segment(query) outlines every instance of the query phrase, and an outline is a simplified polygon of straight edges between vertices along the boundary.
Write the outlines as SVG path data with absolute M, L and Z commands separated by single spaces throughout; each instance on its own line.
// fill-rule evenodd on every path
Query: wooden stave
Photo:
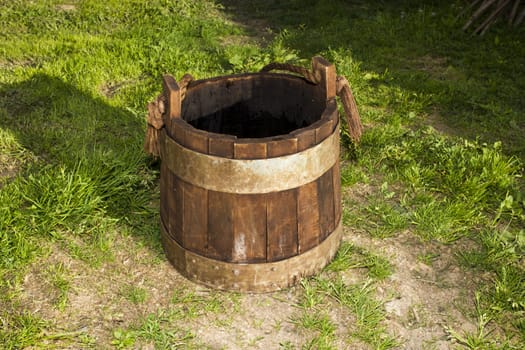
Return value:
M 305 252 L 313 248 L 331 234 L 341 217 L 340 182 L 337 170 L 339 166 L 339 161 L 331 169 L 314 181 L 305 185 L 284 191 L 262 194 L 236 194 L 207 190 L 184 181 L 168 171 L 162 175 L 171 179 L 172 189 L 160 189 L 167 194 L 161 197 L 168 202 L 161 202 L 161 218 L 165 224 L 169 233 L 177 243 L 190 251 L 210 258 L 233 263 L 271 262 L 286 259 Z M 235 243 L 239 233 L 244 231 L 245 241 L 259 242 L 259 244 L 251 243 L 256 248 L 246 248 L 250 251 L 260 251 L 266 247 L 266 252 L 255 255 L 235 254 Z M 239 213 L 246 204 L 245 203 L 259 202 L 250 206 L 259 208 L 259 214 Z M 287 213 L 288 218 L 278 216 L 283 207 L 295 209 Z M 252 222 L 257 222 L 257 228 L 249 231 L 241 230 Z M 289 223 L 285 228 L 282 227 L 287 219 Z M 270 212 L 269 207 L 275 208 Z
M 325 240 L 308 251 L 290 258 L 273 262 L 261 263 L 233 263 L 220 261 L 197 254 L 182 247 L 170 236 L 165 227 L 161 221 L 161 241 L 167 257 L 170 262 L 182 275 L 195 282 L 220 290 L 259 293 L 273 292 L 293 286 L 303 277 L 307 277 L 319 272 L 323 268 L 333 259 L 339 247 L 342 237 L 342 223 L 340 220 L 335 229 Z

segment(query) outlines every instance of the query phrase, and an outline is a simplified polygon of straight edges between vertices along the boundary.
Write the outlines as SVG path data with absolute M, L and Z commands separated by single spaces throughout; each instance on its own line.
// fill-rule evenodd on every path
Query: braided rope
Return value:
M 181 79 L 178 84 L 180 89 L 181 102 L 185 99 L 186 95 L 187 88 L 190 82 L 194 80 L 193 76 L 190 74 L 185 74 Z

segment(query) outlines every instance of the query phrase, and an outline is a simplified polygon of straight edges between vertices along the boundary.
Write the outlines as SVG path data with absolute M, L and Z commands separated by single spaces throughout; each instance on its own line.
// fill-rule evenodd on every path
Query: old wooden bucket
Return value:
M 265 73 L 244 74 L 192 81 L 182 97 L 180 88 L 172 77 L 164 76 L 164 94 L 167 105 L 164 128 L 160 135 L 161 169 L 160 179 L 162 243 L 169 261 L 187 278 L 218 289 L 257 292 L 273 291 L 293 285 L 302 277 L 316 273 L 332 259 L 339 245 L 342 236 L 339 160 L 339 119 L 335 98 L 335 67 L 324 59 L 317 57 L 313 59 L 313 71 L 320 77 L 320 83 L 313 84 L 298 76 L 287 74 Z

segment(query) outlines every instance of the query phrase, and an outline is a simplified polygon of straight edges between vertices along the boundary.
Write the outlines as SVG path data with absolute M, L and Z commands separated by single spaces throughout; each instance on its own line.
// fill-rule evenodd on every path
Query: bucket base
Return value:
M 199 255 L 184 248 L 171 238 L 164 224 L 161 222 L 161 239 L 167 258 L 182 275 L 191 280 L 216 289 L 233 291 L 262 293 L 276 291 L 293 286 L 303 277 L 308 277 L 318 272 L 328 264 L 335 255 L 340 244 L 342 236 L 342 222 L 340 221 L 336 228 L 322 243 L 303 253 L 284 260 L 268 263 L 230 263 L 212 259 Z

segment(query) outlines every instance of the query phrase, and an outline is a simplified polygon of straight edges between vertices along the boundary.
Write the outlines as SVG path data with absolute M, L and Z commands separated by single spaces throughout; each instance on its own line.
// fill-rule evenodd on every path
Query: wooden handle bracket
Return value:
M 334 65 L 322 57 L 318 56 L 314 56 L 312 60 L 312 69 L 316 77 L 319 78 L 319 83 L 324 89 L 326 93 L 326 101 L 335 98 L 336 94 L 336 70 Z

